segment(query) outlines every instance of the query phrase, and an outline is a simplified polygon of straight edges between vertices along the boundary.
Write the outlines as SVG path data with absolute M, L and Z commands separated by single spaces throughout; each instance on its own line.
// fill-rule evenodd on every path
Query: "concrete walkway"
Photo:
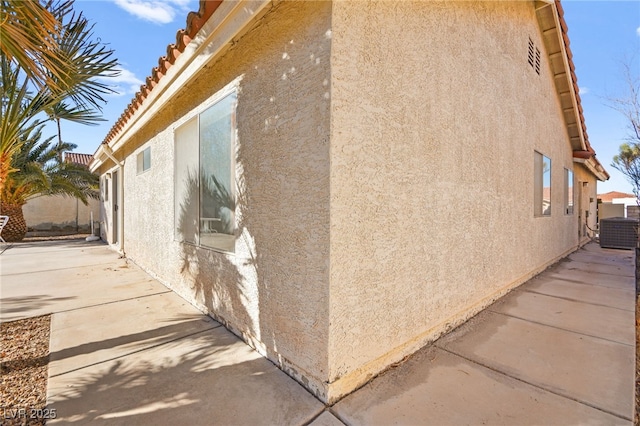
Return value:
M 406 424 L 413 425 L 482 424 L 632 424 L 634 398 L 635 350 L 635 307 L 634 252 L 604 249 L 592 243 L 527 283 L 456 330 L 415 354 L 400 366 L 391 369 L 331 407 L 326 407 L 307 391 L 217 323 L 102 244 L 77 240 L 13 244 L 0 255 L 0 321 L 6 321 L 52 313 L 48 394 L 49 405 L 57 410 L 58 418 L 50 424 L 197 424 L 335 425 Z

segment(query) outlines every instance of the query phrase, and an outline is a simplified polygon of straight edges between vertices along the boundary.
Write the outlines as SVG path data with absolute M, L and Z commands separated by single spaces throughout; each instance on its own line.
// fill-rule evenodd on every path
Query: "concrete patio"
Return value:
M 58 418 L 50 424 L 239 424 L 317 425 L 422 424 L 632 424 L 634 406 L 635 344 L 635 301 L 634 252 L 602 248 L 592 242 L 522 286 L 457 329 L 386 372 L 332 406 L 327 407 L 305 389 L 217 323 L 101 243 L 88 243 L 82 240 L 10 244 L 0 256 L 0 321 L 9 321 L 52 313 L 48 394 L 48 404 L 57 410 Z

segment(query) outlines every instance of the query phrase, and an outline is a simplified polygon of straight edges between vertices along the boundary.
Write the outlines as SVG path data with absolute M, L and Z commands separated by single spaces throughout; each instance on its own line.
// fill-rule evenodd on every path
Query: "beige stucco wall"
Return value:
M 94 216 L 94 221 L 99 221 L 100 213 L 100 202 L 96 199 L 90 199 L 86 206 L 76 198 L 60 195 L 55 196 L 45 196 L 32 199 L 23 206 L 23 213 L 30 233 L 41 233 L 45 232 L 60 233 L 89 232 L 91 228 L 90 216 L 92 211 Z
M 531 2 L 280 2 L 251 25 L 252 29 L 218 60 L 209 64 L 115 155 L 124 162 L 124 254 L 200 308 L 211 313 L 324 400 L 334 401 L 394 362 L 404 357 L 588 240 L 579 238 L 579 213 L 563 214 L 563 168 L 573 169 L 590 225 L 595 229 L 595 179 L 580 163 L 575 165 Z M 223 87 L 239 77 L 237 171 L 239 189 L 239 228 L 235 255 L 174 242 L 174 132 Z M 533 217 L 534 150 L 552 159 L 552 217 Z M 526 63 L 529 36 L 543 52 L 541 76 Z M 151 147 L 151 169 L 136 174 L 136 153 Z M 103 205 L 104 230 L 111 242 L 112 199 Z M 99 172 L 115 171 L 109 161 Z
M 625 217 L 625 204 L 600 203 L 599 206 L 598 218 L 600 220 L 613 217 Z
M 532 2 L 481 2 L 335 2 L 332 15 L 331 238 L 329 374 L 331 400 L 338 397 L 469 316 L 509 289 L 517 285 L 578 246 L 577 215 L 563 214 L 563 168 L 573 169 L 572 153 Z M 534 149 L 552 159 L 552 216 L 533 217 Z M 542 71 L 540 76 L 526 62 L 529 36 L 542 52 Z
M 331 2 L 289 2 L 276 5 L 220 59 L 210 64 L 116 155 L 119 160 L 124 159 L 124 251 L 126 255 L 195 305 L 212 314 L 311 389 L 322 395 L 327 373 L 329 240 L 329 145 L 330 23 Z M 214 94 L 239 76 L 237 119 L 237 157 L 239 234 L 234 255 L 174 242 L 174 130 L 193 116 L 193 111 L 206 104 Z M 141 174 L 136 174 L 136 154 L 147 147 L 151 147 L 151 169 Z M 111 215 L 108 205 L 102 213 Z

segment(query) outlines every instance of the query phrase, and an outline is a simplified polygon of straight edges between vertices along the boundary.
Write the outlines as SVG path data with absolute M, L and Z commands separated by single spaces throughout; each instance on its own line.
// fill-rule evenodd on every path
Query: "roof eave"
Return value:
M 573 159 L 574 163 L 578 163 L 583 165 L 599 180 L 603 182 L 609 179 L 611 177 L 608 173 L 596 158 L 593 156 L 589 158 L 585 158 L 575 157 Z
M 103 142 L 114 152 L 120 150 L 140 128 L 149 122 L 170 100 L 181 88 L 193 79 L 201 68 L 208 62 L 221 55 L 241 35 L 248 29 L 248 24 L 266 13 L 268 4 L 272 4 L 272 0 L 247 0 L 235 1 L 201 0 L 201 11 L 205 10 L 203 5 L 210 5 L 208 10 L 209 15 L 206 20 L 198 23 L 197 32 L 188 36 L 182 51 L 160 58 L 162 71 L 154 68 L 153 79 L 147 78 L 147 85 L 141 87 L 141 91 L 137 93 L 120 118 L 114 125 Z M 97 155 L 101 149 L 102 145 L 97 150 L 90 167 L 95 171 L 99 168 L 105 157 Z M 194 14 L 189 14 L 187 21 L 190 28 L 193 24 Z M 185 37 L 185 30 L 179 30 L 176 38 Z M 169 45 L 167 51 L 175 51 L 176 45 Z
M 594 165 L 593 169 L 589 168 L 600 180 L 607 180 L 609 175 L 595 156 L 595 152 L 589 142 L 579 94 L 579 90 L 567 34 L 568 30 L 561 4 L 559 0 L 535 0 L 536 14 L 548 55 L 550 67 L 554 77 L 555 86 L 562 110 L 570 143 L 573 151 L 590 153 L 588 163 Z

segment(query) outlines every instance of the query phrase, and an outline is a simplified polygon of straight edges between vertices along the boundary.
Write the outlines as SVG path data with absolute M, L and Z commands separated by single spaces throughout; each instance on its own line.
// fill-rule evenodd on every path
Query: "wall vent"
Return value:
M 529 37 L 528 52 L 528 61 L 529 65 L 534 66 L 534 43 L 532 39 L 530 38 Z
M 540 76 L 541 64 L 541 52 L 539 48 L 535 46 L 534 41 L 529 36 L 528 43 L 528 63 L 535 71 Z

